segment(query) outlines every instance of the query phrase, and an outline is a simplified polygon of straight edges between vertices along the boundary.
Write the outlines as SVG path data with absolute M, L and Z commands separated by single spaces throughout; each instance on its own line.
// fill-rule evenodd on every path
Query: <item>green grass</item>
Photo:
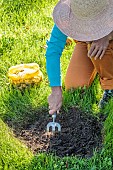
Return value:
M 112 100 L 107 106 L 104 110 L 100 111 L 108 116 L 104 124 L 103 131 L 104 136 L 103 139 L 103 149 L 99 153 L 95 152 L 93 157 L 89 159 L 83 159 L 72 157 L 59 158 L 55 156 L 43 154 L 38 154 L 34 156 L 24 144 L 16 139 L 11 129 L 7 126 L 6 122 L 10 121 L 15 124 L 16 123 L 22 125 L 29 121 L 33 121 L 38 110 L 45 108 L 47 109 L 47 97 L 50 92 L 45 66 L 45 47 L 46 41 L 49 37 L 53 24 L 52 16 L 52 12 L 53 8 L 57 1 L 51 0 L 46 1 L 42 0 L 5 0 L 0 2 L 0 119 L 0 170 L 20 170 L 24 169 L 29 170 L 63 170 L 67 169 L 72 170 L 112 170 L 113 150 L 113 107 Z M 9 67 L 16 64 L 25 63 L 30 63 L 35 62 L 39 64 L 40 68 L 44 75 L 44 79 L 39 86 L 29 87 L 31 88 L 27 89 L 22 94 L 20 90 L 12 88 L 9 82 L 7 74 Z M 98 102 L 102 94 L 102 91 L 100 87 L 98 78 L 98 76 L 92 86 L 88 89 L 84 88 L 84 94 L 81 93 L 81 89 L 73 90 L 69 91 L 65 91 L 64 84 L 63 80 L 63 96 L 64 94 L 63 108 L 67 110 L 69 106 L 77 105 L 81 109 L 88 112 L 90 111 L 92 114 L 98 117 L 99 115 L 99 111 L 96 103 Z M 62 78 L 64 81 L 64 78 L 69 60 L 72 53 L 74 44 L 70 45 L 72 46 L 67 46 L 64 51 L 61 59 L 62 65 Z
M 31 152 L 29 151 L 28 151 L 27 147 L 20 142 L 20 141 L 15 138 L 12 132 L 2 120 L 0 120 L 0 170 L 7 170 L 20 169 L 25 167 L 28 166 L 28 165 L 32 159 L 32 155 L 33 156 Z

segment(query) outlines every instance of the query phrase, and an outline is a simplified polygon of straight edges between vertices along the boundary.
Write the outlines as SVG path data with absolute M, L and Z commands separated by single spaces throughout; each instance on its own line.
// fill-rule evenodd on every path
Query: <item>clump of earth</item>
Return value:
M 20 128 L 16 127 L 14 133 L 15 133 L 17 138 L 18 138 L 28 146 L 35 155 L 37 152 L 41 152 L 52 153 L 56 155 L 61 157 L 74 155 L 82 157 L 90 157 L 93 155 L 93 151 L 95 150 L 99 150 L 102 148 L 103 134 L 102 135 L 103 122 L 105 118 L 102 116 L 99 118 L 97 118 L 88 113 L 86 113 L 82 111 L 75 107 L 70 107 L 66 113 L 64 110 L 61 110 L 61 114 L 57 115 L 56 121 L 61 124 L 61 132 L 51 133 L 52 132 L 47 133 L 46 129 L 47 123 L 51 122 L 52 121 L 52 117 L 45 111 L 38 113 L 37 114 L 35 121 L 29 122 L 27 122 L 26 126 L 24 126 Z

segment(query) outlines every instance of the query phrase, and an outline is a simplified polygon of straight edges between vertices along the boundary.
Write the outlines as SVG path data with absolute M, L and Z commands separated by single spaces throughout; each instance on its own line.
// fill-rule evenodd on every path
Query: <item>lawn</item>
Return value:
M 98 109 L 98 102 L 102 95 L 102 91 L 99 82 L 98 75 L 90 88 L 79 89 L 66 91 L 64 85 L 64 79 L 67 67 L 75 44 L 72 41 L 72 44 L 66 46 L 61 59 L 63 90 L 63 104 L 60 116 L 59 114 L 57 120 L 61 122 L 63 135 L 65 130 L 62 128 L 66 126 L 66 122 L 70 127 L 72 122 L 68 122 L 69 117 L 73 120 L 74 111 L 81 115 L 77 120 L 81 120 L 84 128 L 86 125 L 84 120 L 88 121 L 87 128 L 92 127 L 93 122 L 96 122 L 93 127 L 97 128 L 97 124 L 101 133 L 100 138 L 96 138 L 97 132 L 94 128 L 93 130 L 94 135 L 93 142 L 90 146 L 90 155 L 83 154 L 83 139 L 81 138 L 76 144 L 80 144 L 79 149 L 81 146 L 81 151 L 79 150 L 79 154 L 72 152 L 69 156 L 69 152 L 63 156 L 60 154 L 64 151 L 56 152 L 56 155 L 52 153 L 46 153 L 45 150 L 40 147 L 40 152 L 37 152 L 37 141 L 33 139 L 38 136 L 41 144 L 45 131 L 41 132 L 41 136 L 36 134 L 40 127 L 46 129 L 46 125 L 51 118 L 48 114 L 48 107 L 47 98 L 50 92 L 50 90 L 46 70 L 45 50 L 47 38 L 48 40 L 53 26 L 52 11 L 54 6 L 57 2 L 57 0 L 50 0 L 46 1 L 42 0 L 1 0 L 0 3 L 0 170 L 113 170 L 113 103 L 112 99 L 105 108 L 101 110 Z M 31 86 L 27 87 L 23 90 L 18 89 L 18 87 L 13 87 L 9 82 L 7 73 L 9 68 L 17 64 L 28 63 L 32 63 L 34 62 L 38 64 L 44 76 L 43 81 L 38 85 Z M 77 139 L 77 134 L 82 134 L 81 124 L 78 124 L 76 120 L 76 128 L 79 125 L 78 133 L 75 131 Z M 100 139 L 99 148 L 91 146 L 97 143 L 96 139 Z M 60 135 L 62 141 L 67 138 L 69 138 L 69 130 L 67 136 Z M 57 142 L 59 138 L 57 137 L 54 141 Z M 72 129 L 70 129 L 70 133 L 72 136 Z M 30 126 L 35 126 L 35 130 Z M 52 146 L 53 150 L 55 149 L 53 144 Z M 66 119 L 64 124 L 64 118 Z M 47 148 L 47 143 L 46 144 L 46 150 Z

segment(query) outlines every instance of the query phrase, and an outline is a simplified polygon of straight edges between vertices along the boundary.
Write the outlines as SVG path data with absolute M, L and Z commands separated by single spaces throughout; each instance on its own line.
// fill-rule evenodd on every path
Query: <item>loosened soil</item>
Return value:
M 60 123 L 60 124 L 62 128 L 60 133 L 57 132 L 54 134 L 50 132 L 48 134 L 46 131 L 46 127 L 48 122 L 52 121 L 52 117 L 48 115 L 46 111 L 40 112 L 42 113 L 37 113 L 36 119 L 33 123 L 28 122 L 25 126 L 20 128 L 15 126 L 15 128 L 14 132 L 18 138 L 24 142 L 33 152 L 34 153 L 40 152 L 53 153 L 58 156 L 75 155 L 83 157 L 92 157 L 94 149 L 98 150 L 102 148 L 102 143 L 103 137 L 102 132 L 103 122 L 105 118 L 102 115 L 101 118 L 97 118 L 93 116 L 89 113 L 86 113 L 82 111 L 75 107 L 70 107 L 66 113 L 64 110 L 61 110 L 61 114 L 57 115 L 56 122 Z

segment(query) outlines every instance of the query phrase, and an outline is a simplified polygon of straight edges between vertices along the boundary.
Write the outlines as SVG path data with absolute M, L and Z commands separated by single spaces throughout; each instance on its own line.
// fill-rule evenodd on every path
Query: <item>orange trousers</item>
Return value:
M 100 79 L 100 84 L 103 90 L 109 89 L 109 90 L 113 89 L 113 40 L 111 41 L 110 41 L 109 45 L 102 59 L 97 59 L 95 60 L 93 56 L 91 60 L 88 56 L 87 57 L 89 45 L 85 42 L 77 42 L 75 46 L 73 54 L 68 67 L 65 79 L 65 85 L 66 89 L 81 87 L 86 86 L 90 86 L 98 72 Z

